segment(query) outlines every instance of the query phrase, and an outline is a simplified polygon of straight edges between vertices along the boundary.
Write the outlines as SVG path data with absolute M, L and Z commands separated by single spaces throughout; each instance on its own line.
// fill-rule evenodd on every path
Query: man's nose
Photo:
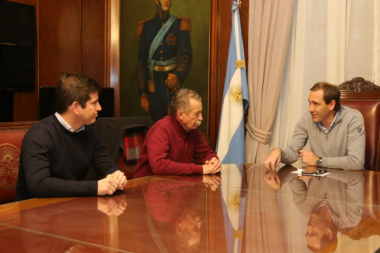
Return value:
M 200 113 L 198 119 L 198 120 L 202 121 L 203 119 L 202 113 Z
M 99 102 L 98 102 L 96 107 L 96 111 L 101 111 L 102 109 L 102 108 Z

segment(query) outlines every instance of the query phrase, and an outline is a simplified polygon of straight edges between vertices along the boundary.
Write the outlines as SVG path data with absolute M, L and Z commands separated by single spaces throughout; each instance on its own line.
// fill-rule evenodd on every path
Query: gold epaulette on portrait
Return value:
M 181 19 L 180 30 L 183 31 L 187 31 L 191 32 L 191 19 L 188 17 L 179 17 L 177 18 Z
M 137 32 L 137 33 L 138 38 L 141 34 L 143 29 L 144 23 L 148 21 L 154 19 L 152 18 L 149 19 L 138 21 Z

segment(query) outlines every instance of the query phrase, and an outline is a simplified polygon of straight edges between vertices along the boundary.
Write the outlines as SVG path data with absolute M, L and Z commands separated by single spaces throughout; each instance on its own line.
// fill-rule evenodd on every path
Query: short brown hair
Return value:
M 87 102 L 90 98 L 90 93 L 100 92 L 101 88 L 99 84 L 93 79 L 87 76 L 82 74 L 68 73 L 63 73 L 58 81 L 56 90 L 55 94 L 56 100 L 56 108 L 57 112 L 61 114 L 67 111 L 68 107 L 75 101 L 79 103 L 82 108 L 85 108 Z
M 341 110 L 340 97 L 340 91 L 338 87 L 329 83 L 325 82 L 319 82 L 315 84 L 314 84 L 312 88 L 309 90 L 312 91 L 323 90 L 323 98 L 325 103 L 328 104 L 333 100 L 335 101 L 335 105 L 334 109 L 336 112 Z
M 178 110 L 182 110 L 187 113 L 190 111 L 190 98 L 195 99 L 201 102 L 202 100 L 198 93 L 192 90 L 188 89 L 179 89 L 177 93 L 173 98 L 170 105 L 170 115 L 174 117 L 176 116 Z

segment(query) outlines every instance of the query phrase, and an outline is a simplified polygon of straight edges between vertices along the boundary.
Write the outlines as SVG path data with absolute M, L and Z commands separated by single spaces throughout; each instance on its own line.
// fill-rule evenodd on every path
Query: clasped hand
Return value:
M 220 175 L 203 175 L 203 182 L 206 187 L 210 187 L 212 191 L 215 191 L 219 186 L 221 182 L 221 178 Z
M 111 195 L 117 190 L 123 190 L 124 186 L 127 184 L 127 180 L 123 172 L 122 172 L 118 170 L 111 174 L 107 175 L 107 177 L 103 179 L 98 181 L 98 190 L 97 194 L 101 196 L 104 195 Z
M 205 163 L 206 164 L 202 165 L 203 169 L 203 174 L 215 174 L 221 171 L 222 167 L 220 161 L 215 157 L 214 157 L 209 161 L 205 161 Z
M 100 211 L 108 215 L 116 215 L 118 216 L 123 213 L 127 206 L 127 203 L 126 198 L 124 194 L 120 194 L 122 195 L 118 195 L 110 197 L 98 197 L 97 202 L 99 212 Z

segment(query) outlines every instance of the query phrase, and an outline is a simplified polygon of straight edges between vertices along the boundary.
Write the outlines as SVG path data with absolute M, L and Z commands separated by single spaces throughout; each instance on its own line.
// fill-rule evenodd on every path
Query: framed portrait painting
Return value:
M 211 67 L 210 60 L 211 30 L 211 16 L 212 0 L 141 0 L 137 1 L 121 0 L 120 5 L 120 116 L 124 117 L 139 116 L 149 116 L 156 121 L 168 114 L 168 107 L 172 98 L 180 88 L 194 89 L 202 98 L 203 113 L 203 121 L 200 129 L 203 134 L 208 132 L 210 120 L 210 71 Z

